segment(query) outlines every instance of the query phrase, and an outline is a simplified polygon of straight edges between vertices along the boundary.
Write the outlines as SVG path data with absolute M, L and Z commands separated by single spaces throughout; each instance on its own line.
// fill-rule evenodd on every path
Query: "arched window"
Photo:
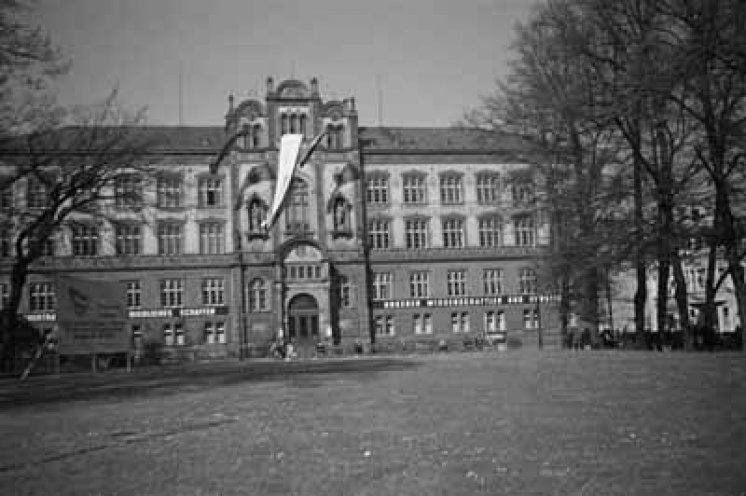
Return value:
M 280 119 L 281 123 L 281 135 L 287 134 L 289 130 L 289 120 L 287 114 L 282 114 Z
M 291 188 L 287 204 L 285 216 L 286 222 L 286 231 L 293 233 L 299 233 L 301 234 L 310 232 L 309 211 L 309 189 L 307 183 L 300 179 L 294 179 Z
M 242 127 L 243 134 L 239 137 L 237 142 L 239 147 L 245 149 L 254 149 L 259 147 L 259 135 L 261 126 L 258 124 L 244 124 L 243 129 Z
M 266 220 L 267 212 L 267 207 L 265 203 L 257 198 L 253 198 L 248 205 L 248 223 L 249 233 L 263 233 L 262 223 Z
M 249 312 L 256 312 L 267 311 L 269 308 L 269 303 L 267 291 L 267 283 L 262 279 L 258 278 L 251 281 L 249 285 Z
M 523 268 L 520 273 L 520 294 L 536 294 L 536 275 L 533 269 L 527 268 Z
M 340 123 L 340 125 L 327 125 L 327 149 L 341 149 L 343 146 L 343 127 Z

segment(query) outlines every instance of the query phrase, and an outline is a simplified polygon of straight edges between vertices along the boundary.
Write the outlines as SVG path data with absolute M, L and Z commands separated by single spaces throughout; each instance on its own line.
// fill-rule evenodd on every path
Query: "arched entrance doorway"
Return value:
M 319 310 L 317 302 L 315 298 L 308 294 L 299 294 L 291 299 L 288 306 L 288 338 L 294 340 L 296 344 L 299 348 L 304 348 L 315 345 L 319 340 Z

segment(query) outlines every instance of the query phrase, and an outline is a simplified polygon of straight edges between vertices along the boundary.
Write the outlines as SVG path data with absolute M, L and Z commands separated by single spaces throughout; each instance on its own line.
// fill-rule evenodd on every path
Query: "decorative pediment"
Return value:
M 298 244 L 290 250 L 285 258 L 286 263 L 300 262 L 317 261 L 323 260 L 323 255 L 321 251 L 313 245 L 307 244 Z
M 297 80 L 286 80 L 279 84 L 277 88 L 277 96 L 285 98 L 307 98 L 310 96 L 310 92 L 305 83 Z

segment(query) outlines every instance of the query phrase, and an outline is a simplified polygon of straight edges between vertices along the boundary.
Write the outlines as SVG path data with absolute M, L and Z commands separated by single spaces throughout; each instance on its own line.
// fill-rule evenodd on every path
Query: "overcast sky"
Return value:
M 458 120 L 464 111 L 478 102 L 478 97 L 494 89 L 495 79 L 505 74 L 514 20 L 525 19 L 532 4 L 530 0 L 37 0 L 42 23 L 74 63 L 71 72 L 60 81 L 59 95 L 62 103 L 87 103 L 101 99 L 117 84 L 124 102 L 131 107 L 147 106 L 149 124 L 179 124 L 179 66 L 183 74 L 183 115 L 185 125 L 221 125 L 227 106 L 227 95 L 233 91 L 239 101 L 248 95 L 264 97 L 266 77 L 273 76 L 276 83 L 291 76 L 306 81 L 316 75 L 324 99 L 355 96 L 362 125 L 378 125 L 377 78 L 381 82 L 383 125 L 446 126 Z

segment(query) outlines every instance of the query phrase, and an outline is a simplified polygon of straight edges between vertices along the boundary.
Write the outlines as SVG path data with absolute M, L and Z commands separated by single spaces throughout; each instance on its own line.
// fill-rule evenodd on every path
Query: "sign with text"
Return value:
M 59 353 L 66 354 L 113 353 L 128 351 L 130 347 L 130 340 L 126 328 L 126 307 L 121 283 L 113 281 L 92 280 L 66 276 L 59 276 L 57 288 L 57 320 L 59 328 Z

